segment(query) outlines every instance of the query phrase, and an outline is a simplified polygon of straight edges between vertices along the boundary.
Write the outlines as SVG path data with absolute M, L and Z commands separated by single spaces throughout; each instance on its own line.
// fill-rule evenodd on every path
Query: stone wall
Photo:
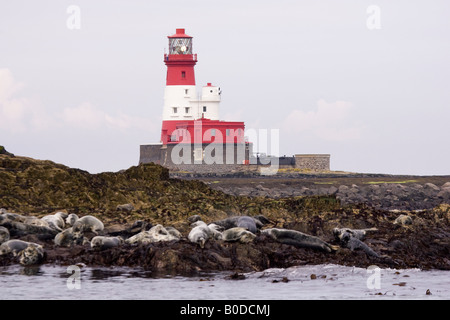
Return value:
M 258 171 L 262 167 L 268 167 L 272 165 L 278 165 L 279 168 L 294 168 L 315 171 L 330 171 L 330 154 L 297 154 L 293 157 L 280 157 L 275 159 L 274 157 L 259 158 L 251 157 L 251 150 L 242 144 L 235 144 L 231 149 L 232 158 L 227 157 L 227 151 L 226 147 L 216 149 L 224 162 L 228 159 L 231 159 L 231 163 L 227 164 L 214 161 L 215 154 L 204 148 L 211 148 L 211 144 L 202 146 L 204 157 L 200 164 L 195 162 L 193 145 L 186 148 L 187 157 L 183 157 L 183 151 L 173 150 L 177 145 L 148 144 L 140 146 L 140 156 L 139 163 L 148 163 L 152 162 L 166 167 L 170 169 L 199 173 L 205 173 Z M 180 163 L 173 163 L 172 156 L 173 152 L 186 160 Z M 249 164 L 244 165 L 244 160 L 248 161 Z
M 315 171 L 330 171 L 330 154 L 297 154 L 293 157 L 295 157 L 295 168 L 303 169 L 307 169 Z
M 146 145 L 140 145 L 140 155 L 139 164 L 147 163 L 151 163 L 152 162 L 156 164 L 161 164 L 161 154 L 162 144 L 148 144 Z

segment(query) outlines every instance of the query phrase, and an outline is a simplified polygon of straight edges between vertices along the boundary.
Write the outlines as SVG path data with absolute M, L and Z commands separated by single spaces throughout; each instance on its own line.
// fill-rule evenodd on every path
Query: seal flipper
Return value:
M 351 237 L 347 243 L 347 247 L 352 250 L 359 249 L 363 250 L 367 255 L 372 256 L 379 258 L 380 257 L 377 253 L 364 243 L 358 239 Z

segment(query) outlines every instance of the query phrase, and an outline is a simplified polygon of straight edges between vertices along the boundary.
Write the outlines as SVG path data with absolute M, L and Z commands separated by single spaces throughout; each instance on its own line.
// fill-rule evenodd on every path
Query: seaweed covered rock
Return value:
M 10 153 L 7 151 L 5 150 L 7 149 L 3 148 L 5 147 L 0 145 L 0 154 L 2 154 L 10 156 L 15 156 L 11 153 Z

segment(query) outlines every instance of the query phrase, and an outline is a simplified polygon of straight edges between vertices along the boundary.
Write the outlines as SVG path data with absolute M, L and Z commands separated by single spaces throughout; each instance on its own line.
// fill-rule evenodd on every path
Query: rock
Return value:
M 131 212 L 135 209 L 133 205 L 131 203 L 127 203 L 127 204 L 118 205 L 116 208 L 117 211 L 121 211 L 130 213 Z
M 445 183 L 441 186 L 441 189 L 450 189 L 450 182 L 447 182 Z
M 339 189 L 334 186 L 332 186 L 328 188 L 327 194 L 332 195 L 336 194 L 338 190 Z
M 432 190 L 436 192 L 439 192 L 440 190 L 441 189 L 434 184 L 432 183 L 425 183 L 424 185 L 424 189 L 428 189 Z
M 14 156 L 14 154 L 10 153 L 7 151 L 5 150 L 7 149 L 3 148 L 5 147 L 0 145 L 0 154 L 6 155 L 9 156 Z

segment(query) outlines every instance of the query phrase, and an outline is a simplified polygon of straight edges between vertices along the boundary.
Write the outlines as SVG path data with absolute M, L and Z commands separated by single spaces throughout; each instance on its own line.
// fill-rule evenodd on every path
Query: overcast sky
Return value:
M 198 89 L 209 81 L 222 88 L 221 119 L 245 121 L 247 129 L 279 129 L 279 154 L 331 153 L 331 169 L 359 172 L 429 175 L 450 175 L 450 0 L 410 1 L 393 0 L 213 1 L 164 1 L 0 0 L 0 144 L 14 154 L 50 160 L 93 173 L 126 169 L 139 163 L 139 144 L 159 142 L 166 71 L 162 56 L 168 44 L 167 36 L 174 34 L 176 28 L 186 28 L 186 33 L 194 37 L 193 47 L 199 58 L 195 71 Z

